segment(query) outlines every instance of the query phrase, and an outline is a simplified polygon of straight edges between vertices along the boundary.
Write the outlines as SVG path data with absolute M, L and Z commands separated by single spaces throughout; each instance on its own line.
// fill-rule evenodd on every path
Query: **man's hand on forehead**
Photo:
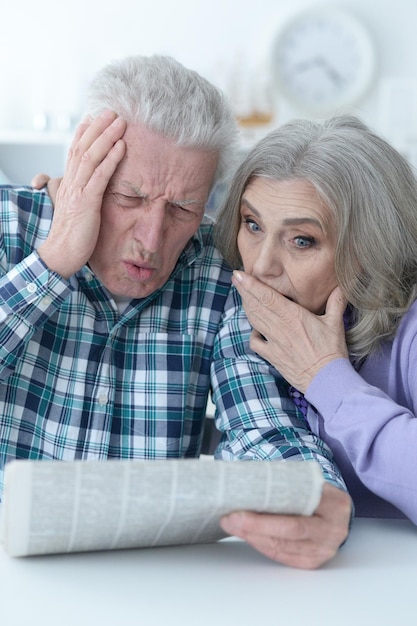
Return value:
M 103 196 L 111 178 L 125 153 L 125 143 L 122 138 L 126 128 L 126 122 L 110 111 L 106 111 L 94 120 L 87 118 L 78 127 L 69 152 L 65 174 L 57 191 L 52 225 L 48 237 L 38 252 L 43 260 L 49 268 L 67 278 L 80 269 L 89 259 L 96 245 L 100 227 Z

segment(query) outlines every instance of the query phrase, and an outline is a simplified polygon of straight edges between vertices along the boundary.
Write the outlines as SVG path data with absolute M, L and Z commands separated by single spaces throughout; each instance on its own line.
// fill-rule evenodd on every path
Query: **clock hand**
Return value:
M 322 57 L 316 57 L 316 64 L 320 66 L 325 72 L 332 82 L 339 84 L 343 82 L 342 76 Z
M 298 73 L 305 72 L 315 67 L 321 68 L 332 82 L 336 84 L 343 83 L 343 78 L 324 58 L 320 56 L 315 57 L 298 63 L 294 66 L 294 70 Z
M 321 64 L 321 62 L 320 57 L 314 57 L 314 58 L 299 62 L 294 66 L 294 70 L 299 73 L 301 73 L 307 71 L 313 67 Z

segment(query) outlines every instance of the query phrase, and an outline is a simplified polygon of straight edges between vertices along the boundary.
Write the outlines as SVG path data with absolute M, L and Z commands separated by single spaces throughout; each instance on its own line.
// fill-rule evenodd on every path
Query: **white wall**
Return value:
M 0 101 L 0 128 L 29 129 L 33 127 L 33 115 L 37 112 L 49 113 L 51 125 L 57 124 L 59 114 L 79 117 L 83 109 L 85 88 L 93 73 L 110 60 L 130 54 L 168 53 L 220 84 L 222 80 L 221 69 L 240 55 L 244 65 L 250 59 L 267 64 L 272 40 L 281 22 L 299 10 L 314 4 L 314 0 L 158 0 L 67 0 L 10 0 L 3 3 L 1 20 L 0 55 L 1 94 Z M 374 126 L 378 126 L 378 91 L 381 79 L 396 75 L 417 79 L 417 3 L 413 0 L 329 0 L 328 4 L 343 6 L 350 9 L 362 19 L 372 32 L 379 52 L 379 78 L 373 90 L 357 107 L 357 113 Z M 292 111 L 279 103 L 277 121 L 281 122 L 292 115 Z

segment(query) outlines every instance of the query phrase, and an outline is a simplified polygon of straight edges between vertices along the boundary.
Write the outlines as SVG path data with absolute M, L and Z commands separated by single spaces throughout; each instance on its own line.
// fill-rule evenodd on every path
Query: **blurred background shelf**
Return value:
M 59 176 L 63 174 L 68 151 L 72 137 L 72 133 L 54 131 L 0 130 L 0 183 L 29 184 L 33 176 L 38 173 L 45 172 L 52 176 Z

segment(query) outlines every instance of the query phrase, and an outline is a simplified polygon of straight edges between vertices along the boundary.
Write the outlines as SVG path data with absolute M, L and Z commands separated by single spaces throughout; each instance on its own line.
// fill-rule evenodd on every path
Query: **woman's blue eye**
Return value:
M 310 237 L 303 236 L 299 236 L 294 238 L 294 240 L 296 244 L 299 248 L 304 248 L 309 247 L 314 244 L 314 238 Z
M 250 231 L 254 232 L 258 232 L 260 229 L 256 222 L 251 219 L 243 219 L 244 223 L 246 224 Z

